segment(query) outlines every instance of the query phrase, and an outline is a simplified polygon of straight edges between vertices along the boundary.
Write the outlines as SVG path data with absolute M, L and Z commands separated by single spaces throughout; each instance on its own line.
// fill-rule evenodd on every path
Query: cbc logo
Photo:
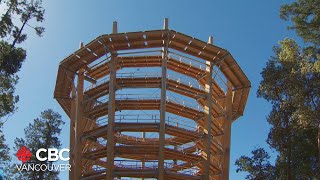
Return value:
M 45 149 L 46 148 L 41 148 L 37 150 L 36 154 L 36 158 L 40 161 L 55 161 L 60 160 L 64 161 L 68 161 L 71 159 L 68 157 L 64 157 L 64 152 L 70 152 L 70 150 L 66 148 L 59 150 L 55 148 L 51 148 Z M 48 155 L 47 157 L 41 157 L 40 153 L 42 153 L 42 152 L 46 153 L 47 151 Z

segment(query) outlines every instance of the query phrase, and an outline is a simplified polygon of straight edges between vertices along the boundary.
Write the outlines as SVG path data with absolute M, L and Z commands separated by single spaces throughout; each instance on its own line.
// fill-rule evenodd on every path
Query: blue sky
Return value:
M 14 137 L 22 137 L 24 128 L 45 109 L 50 108 L 61 113 L 66 123 L 60 136 L 64 147 L 68 147 L 69 121 L 63 110 L 53 98 L 53 94 L 59 61 L 78 49 L 80 41 L 87 43 L 101 34 L 110 34 L 113 20 L 118 21 L 118 28 L 119 32 L 139 31 L 157 29 L 161 29 L 163 25 L 163 18 L 169 17 L 169 28 L 184 33 L 202 40 L 207 41 L 209 35 L 214 36 L 214 44 L 223 48 L 228 49 L 251 81 L 252 87 L 244 116 L 238 119 L 232 126 L 232 138 L 230 180 L 244 179 L 244 174 L 238 174 L 234 165 L 235 160 L 242 155 L 248 155 L 254 147 L 269 147 L 265 142 L 269 128 L 266 118 L 270 110 L 270 104 L 264 100 L 256 97 L 256 92 L 261 79 L 260 73 L 266 62 L 271 55 L 273 46 L 286 37 L 295 37 L 294 33 L 286 29 L 287 23 L 279 19 L 280 5 L 288 2 L 283 0 L 261 1 L 252 0 L 236 1 L 190 1 L 172 1 L 168 0 L 158 1 L 141 0 L 137 1 L 104 1 L 100 0 L 92 1 L 70 1 L 57 0 L 53 1 L 44 1 L 46 11 L 44 24 L 46 31 L 43 38 L 37 38 L 29 27 L 29 35 L 27 41 L 21 45 L 27 49 L 27 59 L 18 74 L 20 79 L 16 92 L 20 97 L 17 113 L 11 116 L 4 126 L 4 132 L 8 143 L 13 146 Z M 61 174 L 61 179 L 67 179 L 67 173 Z

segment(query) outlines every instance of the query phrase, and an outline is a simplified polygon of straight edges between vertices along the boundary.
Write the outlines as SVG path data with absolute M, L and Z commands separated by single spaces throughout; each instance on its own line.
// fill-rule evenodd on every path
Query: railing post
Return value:
M 175 165 L 177 165 L 177 161 L 179 161 L 177 159 L 173 159 L 174 166 Z M 174 147 L 174 151 L 175 149 L 177 152 L 178 148 L 176 144 Z M 177 129 L 179 126 L 179 124 L 177 122 L 176 125 Z
M 142 160 L 141 165 L 141 166 L 144 171 L 145 167 L 145 160 Z M 144 132 L 142 132 L 142 137 L 144 141 L 146 137 L 146 133 Z M 141 179 L 144 180 L 144 178 Z

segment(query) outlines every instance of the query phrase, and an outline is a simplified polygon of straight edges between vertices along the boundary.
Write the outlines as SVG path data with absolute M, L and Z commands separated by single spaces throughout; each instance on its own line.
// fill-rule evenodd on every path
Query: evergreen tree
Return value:
M 320 60 L 316 56 L 312 56 L 315 52 L 310 53 L 310 47 L 302 49 L 293 39 L 286 39 L 280 42 L 280 46 L 275 48 L 275 56 L 271 58 L 261 73 L 263 78 L 258 91 L 258 96 L 263 98 L 272 103 L 272 110 L 267 119 L 272 126 L 269 133 L 267 141 L 270 146 L 279 152 L 280 155 L 277 160 L 276 164 L 278 168 L 278 176 L 287 179 L 295 179 L 301 177 L 318 177 L 320 172 L 316 170 L 319 168 L 319 153 L 317 153 L 317 133 L 319 122 L 320 110 L 320 93 L 319 89 L 320 85 L 320 74 L 316 69 L 316 62 Z
M 1 17 L 0 22 L 0 90 L 0 118 L 10 113 L 14 112 L 16 104 L 18 100 L 18 96 L 14 95 L 15 86 L 18 80 L 16 73 L 20 70 L 22 63 L 26 57 L 26 50 L 16 46 L 20 43 L 24 42 L 27 38 L 27 34 L 24 33 L 26 26 L 33 28 L 40 37 L 44 31 L 44 27 L 32 27 L 30 24 L 30 22 L 35 23 L 44 21 L 44 10 L 42 7 L 42 0 L 5 0 L 0 2 L 0 6 L 5 4 L 7 8 L 5 12 Z M 20 20 L 14 23 L 13 18 Z
M 9 165 L 6 163 L 10 162 L 11 158 L 9 155 L 10 148 L 5 143 L 5 139 L 4 135 L 2 131 L 2 124 L 0 121 L 0 171 L 2 172 L 6 170 L 6 167 Z M 2 177 L 0 172 L 0 180 L 1 180 L 1 176 Z
M 30 123 L 27 128 L 24 129 L 25 133 L 25 138 L 15 138 L 15 152 L 23 146 L 28 147 L 31 151 L 33 155 L 30 161 L 26 162 L 41 164 L 53 165 L 51 161 L 38 161 L 35 156 L 37 150 L 41 148 L 46 148 L 44 149 L 53 148 L 57 148 L 57 149 L 61 148 L 61 143 L 59 137 L 61 131 L 61 127 L 64 123 L 62 119 L 61 120 L 61 115 L 54 111 L 49 109 L 42 112 L 39 118 L 34 119 L 33 123 Z M 15 164 L 9 173 L 11 178 L 14 179 L 28 180 L 45 179 L 51 180 L 58 179 L 58 172 L 52 171 L 18 171 Z M 47 157 L 47 151 L 45 154 L 44 152 L 40 154 L 43 157 Z
M 287 38 L 282 41 L 274 49 L 275 55 L 269 59 L 266 66 L 261 73 L 263 79 L 260 84 L 257 95 L 272 103 L 272 109 L 267 119 L 271 127 L 268 137 L 267 142 L 272 148 L 278 152 L 278 156 L 275 163 L 274 174 L 277 179 L 320 179 L 320 78 L 320 51 L 319 47 L 320 43 L 320 0 L 298 0 L 295 2 L 282 6 L 280 14 L 282 19 L 289 20 L 294 24 L 288 28 L 296 30 L 297 34 L 307 43 L 303 46 L 299 46 L 295 40 Z M 243 169 L 245 171 L 252 175 L 250 171 Z M 251 160 L 256 161 L 256 159 L 248 158 Z
M 18 76 L 15 74 L 20 70 L 22 63 L 26 58 L 26 50 L 16 46 L 25 41 L 28 35 L 24 33 L 26 27 L 32 27 L 34 29 L 37 35 L 41 36 L 44 31 L 44 27 L 33 27 L 30 25 L 44 21 L 44 11 L 41 0 L 0 0 L 0 4 L 2 7 L 6 7 L 5 12 L 0 18 L 0 87 L 0 131 L 4 123 L 4 122 L 1 118 L 15 111 L 16 109 L 16 103 L 20 100 L 18 96 L 14 94 L 16 85 L 18 81 Z M 9 153 L 9 147 L 5 143 L 4 135 L 1 130 L 0 132 L 0 164 L 10 160 L 8 153 Z
M 298 0 L 290 4 L 287 4 L 282 6 L 280 12 L 280 17 L 285 20 L 290 21 L 294 24 L 288 28 L 291 29 L 296 30 L 297 34 L 304 39 L 305 42 L 310 42 L 319 46 L 320 44 L 320 7 L 320 0 Z
M 238 166 L 236 172 L 240 172 L 245 171 L 250 173 L 246 176 L 246 179 L 259 180 L 265 179 L 267 180 L 271 180 L 275 179 L 274 172 L 274 168 L 270 163 L 269 158 L 270 160 L 270 156 L 263 148 L 259 148 L 252 151 L 252 157 L 242 156 L 234 163 Z

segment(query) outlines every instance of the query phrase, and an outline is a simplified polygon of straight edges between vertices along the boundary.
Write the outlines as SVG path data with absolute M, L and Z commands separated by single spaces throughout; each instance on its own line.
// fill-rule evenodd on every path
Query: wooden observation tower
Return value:
M 136 178 L 140 179 L 179 180 L 210 180 L 214 179 L 225 180 L 229 179 L 230 144 L 231 126 L 236 119 L 243 114 L 250 88 L 250 82 L 230 53 L 226 50 L 214 45 L 212 36 L 205 42 L 168 28 L 168 19 L 164 19 L 164 29 L 136 32 L 119 33 L 117 29 L 117 22 L 113 23 L 112 34 L 102 35 L 85 45 L 80 44 L 80 48 L 62 61 L 59 66 L 54 96 L 66 113 L 70 118 L 70 163 L 72 167 L 69 179 L 83 180 L 92 179 L 125 179 Z

